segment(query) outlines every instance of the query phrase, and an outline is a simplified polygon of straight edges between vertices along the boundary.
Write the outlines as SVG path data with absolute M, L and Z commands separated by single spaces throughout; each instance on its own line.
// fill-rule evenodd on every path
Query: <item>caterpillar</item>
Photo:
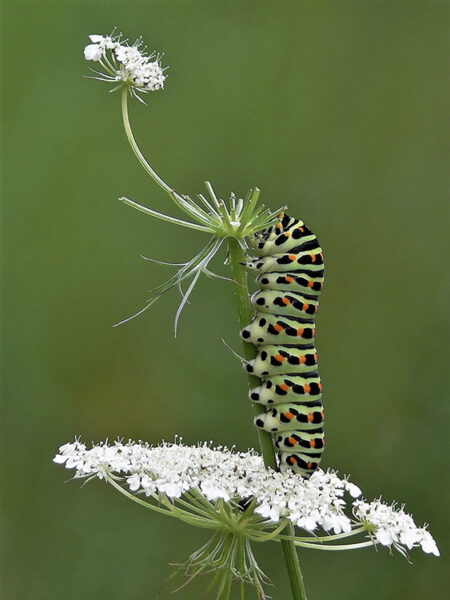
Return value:
M 322 383 L 318 373 L 318 356 L 314 345 L 316 329 L 314 321 L 318 308 L 318 297 L 323 289 L 324 271 L 323 254 L 316 237 L 309 228 L 300 220 L 281 213 L 277 224 L 255 234 L 252 242 L 258 257 L 247 257 L 244 266 L 258 274 L 256 281 L 260 289 L 251 296 L 251 302 L 256 311 L 253 321 L 241 331 L 241 338 L 257 346 L 257 354 L 254 360 L 243 362 L 245 369 L 261 379 L 260 385 L 249 392 L 249 399 L 266 407 L 266 412 L 254 418 L 255 425 L 273 434 L 281 470 L 291 469 L 308 479 L 319 465 L 325 444 L 323 429 L 324 414 L 322 402 Z

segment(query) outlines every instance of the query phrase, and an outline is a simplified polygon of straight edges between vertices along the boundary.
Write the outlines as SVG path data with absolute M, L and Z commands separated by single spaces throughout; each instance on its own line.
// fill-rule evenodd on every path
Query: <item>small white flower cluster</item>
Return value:
M 364 520 L 376 527 L 374 534 L 378 542 L 385 546 L 389 546 L 394 545 L 401 553 L 404 547 L 410 549 L 420 545 L 422 549 L 425 553 L 431 553 L 439 557 L 440 554 L 435 541 L 429 532 L 425 527 L 419 529 L 415 524 L 412 516 L 404 512 L 403 507 L 397 508 L 395 504 L 389 505 L 378 499 L 369 503 L 362 500 L 355 501 L 353 505 L 353 509 L 355 516 L 364 522 Z
M 99 62 L 107 73 L 98 73 L 101 77 L 96 78 L 110 82 L 123 82 L 136 87 L 141 92 L 155 91 L 163 88 L 166 77 L 160 63 L 159 57 L 154 53 L 148 55 L 142 47 L 142 40 L 138 39 L 131 47 L 118 36 L 105 36 L 94 34 L 89 36 L 92 43 L 85 47 L 84 54 L 86 60 Z
M 149 496 L 163 492 L 170 498 L 179 498 L 190 489 L 198 489 L 210 502 L 219 499 L 236 503 L 251 498 L 256 501 L 256 512 L 274 523 L 286 517 L 294 524 L 310 532 L 320 526 L 327 532 L 343 533 L 350 532 L 355 522 L 344 512 L 347 507 L 346 492 L 354 499 L 361 495 L 360 489 L 345 479 L 339 478 L 335 472 L 318 469 L 308 481 L 291 471 L 279 472 L 265 468 L 262 458 L 253 451 L 237 452 L 224 447 L 212 447 L 206 443 L 196 446 L 187 446 L 180 443 L 163 443 L 157 446 L 151 446 L 143 442 L 135 443 L 131 441 L 124 444 L 118 440 L 111 446 L 107 442 L 88 447 L 77 440 L 60 447 L 54 461 L 76 471 L 75 477 L 122 477 L 132 493 L 142 492 Z M 368 524 L 381 544 L 393 545 L 402 551 L 402 544 L 408 548 L 420 544 L 425 552 L 438 553 L 434 540 L 426 530 L 417 528 L 410 516 L 376 501 L 370 504 L 361 500 L 352 500 L 353 512 L 359 523 Z

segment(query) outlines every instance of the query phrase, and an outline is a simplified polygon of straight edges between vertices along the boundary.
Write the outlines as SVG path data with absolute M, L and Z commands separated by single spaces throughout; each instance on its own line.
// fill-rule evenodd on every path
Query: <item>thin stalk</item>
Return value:
M 198 224 L 189 222 L 167 215 L 160 213 L 149 208 L 141 205 L 126 197 L 120 197 L 119 200 L 128 205 L 138 210 L 156 218 L 181 226 L 193 229 L 210 233 L 214 233 L 214 229 Z
M 122 90 L 122 117 L 125 130 L 128 140 L 133 151 L 141 164 L 147 172 L 158 185 L 168 193 L 172 195 L 174 191 L 156 172 L 147 161 L 141 151 L 134 137 L 129 119 L 128 110 L 128 105 L 127 101 L 128 97 L 128 91 L 125 85 Z
M 242 249 L 236 239 L 228 238 L 230 264 L 235 282 L 234 288 L 237 304 L 240 327 L 246 327 L 250 322 L 255 314 L 249 299 L 247 272 L 241 263 L 246 260 Z M 283 539 L 281 542 L 292 591 L 293 600 L 307 600 L 306 592 L 295 546 L 292 539 Z M 258 437 L 265 466 L 277 470 L 277 465 L 274 447 L 271 434 L 258 428 Z M 256 347 L 252 344 L 243 341 L 243 349 L 246 360 L 252 360 L 257 355 Z M 259 386 L 260 380 L 249 373 L 248 378 L 250 387 Z M 264 412 L 264 407 L 254 404 L 255 415 Z M 293 525 L 289 525 L 289 533 L 294 536 Z
M 198 517 L 177 507 L 175 510 L 168 500 L 166 503 L 163 499 L 160 503 L 167 508 L 161 508 L 143 500 L 126 490 L 115 481 L 110 476 L 106 475 L 105 478 L 108 482 L 122 494 L 136 503 L 149 509 L 170 516 L 176 517 L 193 526 L 197 526 L 202 528 L 213 529 L 217 529 L 217 524 L 209 519 Z
M 140 149 L 134 137 L 129 118 L 128 109 L 128 93 L 127 88 L 125 85 L 122 90 L 122 117 L 126 135 L 132 149 L 140 163 L 153 180 L 166 192 L 167 192 L 178 207 L 192 217 L 192 211 L 184 206 L 188 203 L 163 180 L 147 161 Z M 208 224 L 207 220 L 203 219 L 202 215 L 197 215 L 198 218 Z
M 299 542 L 295 542 L 295 545 L 306 548 L 321 550 L 334 551 L 351 550 L 364 548 L 375 545 L 372 541 L 368 541 L 359 543 L 339 545 L 306 543 Z

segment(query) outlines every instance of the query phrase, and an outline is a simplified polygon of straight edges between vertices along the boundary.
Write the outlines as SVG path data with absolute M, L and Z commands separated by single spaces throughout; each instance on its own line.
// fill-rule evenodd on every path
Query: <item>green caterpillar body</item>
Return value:
M 310 229 L 301 221 L 282 213 L 277 224 L 255 235 L 254 244 L 257 257 L 247 259 L 245 266 L 259 274 L 256 281 L 260 288 L 250 299 L 257 312 L 252 322 L 240 332 L 244 340 L 257 345 L 257 355 L 253 361 L 244 361 L 244 368 L 261 379 L 261 385 L 249 391 L 250 399 L 267 407 L 266 412 L 254 418 L 256 426 L 274 434 L 274 441 L 278 451 L 280 468 L 293 470 L 308 478 L 319 465 L 325 444 L 323 429 L 324 414 L 322 402 L 322 383 L 317 371 L 318 357 L 314 344 L 316 331 L 314 319 L 318 309 L 318 299 L 323 287 L 324 270 L 323 255 L 317 239 Z

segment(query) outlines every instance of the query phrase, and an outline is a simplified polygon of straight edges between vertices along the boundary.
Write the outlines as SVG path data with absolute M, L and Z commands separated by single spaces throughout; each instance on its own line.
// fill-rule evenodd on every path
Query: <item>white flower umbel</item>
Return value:
M 96 62 L 102 67 L 103 71 L 91 69 L 97 75 L 93 78 L 100 80 L 117 84 L 113 91 L 125 86 L 135 96 L 142 101 L 140 94 L 163 89 L 166 76 L 160 62 L 161 56 L 155 52 L 148 54 L 140 37 L 131 46 L 119 36 L 106 36 L 94 34 L 89 36 L 92 43 L 85 47 L 84 54 L 86 60 Z
M 182 512 L 176 515 L 194 525 L 231 531 L 230 519 L 233 514 L 239 519 L 246 514 L 245 535 L 253 541 L 284 538 L 280 533 L 289 522 L 306 531 L 310 536 L 293 538 L 298 546 L 332 550 L 364 547 L 373 544 L 392 545 L 402 552 L 416 546 L 438 555 L 437 547 L 429 532 L 416 526 L 411 516 L 377 500 L 371 503 L 357 499 L 362 493 L 357 486 L 333 472 L 319 469 L 307 480 L 290 471 L 279 472 L 266 468 L 261 457 L 253 451 L 239 452 L 223 447 L 214 448 L 205 443 L 197 446 L 187 446 L 180 443 L 163 443 L 157 446 L 140 443 L 116 441 L 112 446 L 106 442 L 88 448 L 78 440 L 60 447 L 54 461 L 75 470 L 75 478 L 95 477 L 105 479 L 131 498 L 146 496 L 149 501 L 139 500 L 150 508 L 164 506 L 173 513 L 178 502 L 182 502 Z M 369 534 L 370 541 L 337 547 L 335 541 L 365 532 Z M 228 506 L 228 518 L 218 517 L 217 506 L 219 502 Z M 319 527 L 329 535 L 317 537 Z M 248 503 L 252 509 L 243 509 Z
M 431 553 L 439 557 L 439 551 L 435 541 L 429 532 L 425 527 L 419 528 L 415 525 L 412 516 L 404 512 L 403 507 L 398 508 L 396 504 L 388 505 L 378 499 L 369 503 L 363 500 L 358 500 L 354 502 L 353 509 L 355 517 L 362 522 L 374 527 L 374 535 L 376 539 L 381 545 L 388 546 L 393 546 L 404 554 L 406 549 L 411 549 L 419 545 L 425 553 Z

